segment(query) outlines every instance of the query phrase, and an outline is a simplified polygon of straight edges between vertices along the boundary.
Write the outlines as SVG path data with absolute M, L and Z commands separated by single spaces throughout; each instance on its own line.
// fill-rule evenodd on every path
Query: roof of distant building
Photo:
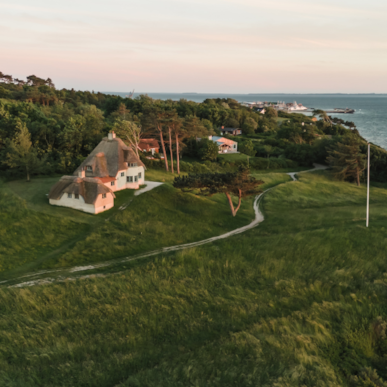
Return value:
M 159 144 L 157 140 L 155 139 L 141 139 L 138 145 L 139 149 L 144 150 L 149 150 L 153 148 L 159 149 Z
M 223 137 L 216 136 L 212 136 L 212 141 L 216 142 L 220 145 L 224 144 L 228 145 L 232 145 L 236 144 L 236 142 L 229 139 L 227 139 Z

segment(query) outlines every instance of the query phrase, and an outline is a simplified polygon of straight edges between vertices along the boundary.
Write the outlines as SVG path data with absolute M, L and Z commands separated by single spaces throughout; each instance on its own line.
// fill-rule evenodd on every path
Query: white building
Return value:
M 117 138 L 114 132 L 110 132 L 107 138 L 103 139 L 85 160 L 76 170 L 72 176 L 65 176 L 56 184 L 51 189 L 49 196 L 50 204 L 55 205 L 69 207 L 93 213 L 98 213 L 106 210 L 114 206 L 114 192 L 125 189 L 137 189 L 145 182 L 145 167 L 132 149 L 125 145 L 121 139 Z

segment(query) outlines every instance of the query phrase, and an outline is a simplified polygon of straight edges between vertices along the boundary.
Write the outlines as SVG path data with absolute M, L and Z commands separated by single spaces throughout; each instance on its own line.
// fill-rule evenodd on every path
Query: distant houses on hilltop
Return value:
M 124 142 L 119 138 L 117 138 L 114 132 L 110 132 L 106 138 L 104 138 L 84 161 L 75 171 L 73 176 L 64 176 L 52 187 L 48 196 L 50 204 L 58 206 L 68 207 L 90 213 L 95 214 L 108 210 L 114 206 L 114 192 L 125 189 L 137 189 L 145 182 L 145 166 L 130 147 L 126 146 Z

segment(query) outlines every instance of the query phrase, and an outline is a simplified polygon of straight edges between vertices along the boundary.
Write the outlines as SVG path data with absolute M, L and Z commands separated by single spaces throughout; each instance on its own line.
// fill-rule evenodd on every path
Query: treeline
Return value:
M 100 93 L 78 91 L 65 89 L 57 90 L 52 80 L 30 75 L 25 81 L 0 73 L 0 173 L 14 176 L 25 172 L 20 160 L 26 151 L 31 156 L 29 173 L 65 174 L 72 173 L 90 152 L 111 129 L 141 128 L 142 136 L 151 136 L 159 140 L 163 153 L 169 154 L 170 164 L 164 166 L 170 170 L 179 170 L 179 161 L 182 153 L 200 160 L 217 161 L 217 146 L 210 141 L 197 142 L 197 138 L 218 134 L 221 126 L 243 129 L 243 136 L 231 138 L 239 143 L 238 150 L 256 159 L 251 161 L 251 166 L 271 168 L 278 165 L 310 165 L 315 162 L 326 163 L 329 152 L 347 137 L 355 138 L 362 153 L 366 154 L 366 141 L 362 139 L 353 123 L 328 117 L 323 111 L 315 111 L 316 119 L 301 114 L 278 112 L 271 108 L 263 115 L 249 108 L 240 105 L 236 100 L 228 98 L 208 99 L 201 103 L 184 100 L 155 100 L 144 94 L 134 99 Z M 387 181 L 387 151 L 373 144 L 371 156 L 372 179 L 376 181 Z M 191 166 L 185 164 L 184 169 L 191 170 Z
M 30 173 L 71 173 L 108 132 L 116 125 L 117 121 L 131 121 L 142 127 L 146 135 L 153 136 L 165 143 L 166 152 L 172 150 L 181 154 L 184 150 L 186 140 L 190 137 L 201 137 L 217 133 L 217 129 L 221 126 L 242 127 L 246 133 L 254 133 L 260 125 L 264 125 L 266 118 L 262 118 L 259 114 L 241 105 L 233 99 L 223 99 L 207 100 L 201 104 L 185 100 L 175 101 L 169 100 L 165 101 L 155 100 L 145 95 L 132 99 L 99 93 L 63 89 L 58 91 L 50 78 L 44 79 L 34 75 L 28 76 L 26 81 L 15 79 L 10 75 L 0 74 L 0 173 L 8 173 L 14 175 L 16 171 L 24 169 L 14 159 L 12 163 L 8 158 L 10 150 L 19 149 L 21 143 L 29 143 L 28 151 L 44 160 L 44 164 Z M 167 126 L 173 121 L 180 134 L 176 143 L 176 132 L 171 139 L 171 128 Z

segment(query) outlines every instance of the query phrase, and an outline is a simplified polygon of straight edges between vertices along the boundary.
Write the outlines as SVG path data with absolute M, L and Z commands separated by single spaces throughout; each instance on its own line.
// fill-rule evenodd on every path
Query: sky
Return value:
M 134 89 L 138 92 L 258 93 L 387 93 L 387 2 L 380 0 L 149 0 L 48 0 L 0 0 L 0 71 L 22 79 L 31 74 L 44 78 L 50 77 L 58 88 L 74 88 L 80 90 L 110 91 L 125 92 Z

